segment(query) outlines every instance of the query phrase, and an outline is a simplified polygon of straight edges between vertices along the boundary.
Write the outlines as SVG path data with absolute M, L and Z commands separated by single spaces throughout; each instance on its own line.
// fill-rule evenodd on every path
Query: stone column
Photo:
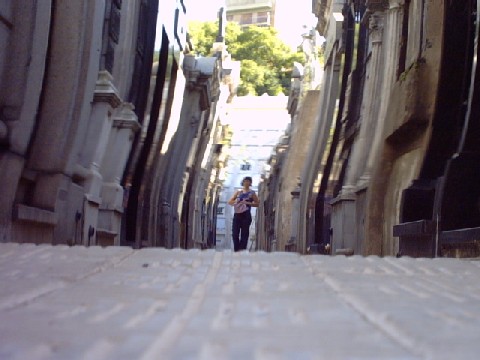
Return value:
M 120 233 L 121 219 L 123 212 L 123 205 L 124 189 L 120 184 L 122 176 L 133 141 L 134 135 L 140 128 L 136 115 L 133 110 L 133 105 L 130 103 L 123 103 L 115 112 L 113 116 L 113 124 L 106 152 L 101 167 L 101 174 L 103 178 L 103 185 L 101 189 L 101 204 L 99 209 L 99 213 L 97 233 L 97 242 L 101 245 L 120 245 Z
M 364 210 L 361 205 L 363 201 L 358 201 L 358 192 L 367 188 L 370 175 L 370 169 L 366 163 L 372 150 L 371 144 L 376 131 L 377 123 L 382 121 L 378 113 L 380 103 L 383 68 L 382 38 L 383 34 L 383 12 L 377 11 L 371 14 L 368 20 L 370 33 L 369 37 L 371 52 L 366 73 L 366 83 L 363 91 L 364 95 L 360 120 L 360 130 L 354 145 L 345 183 L 342 188 L 340 195 L 332 202 L 331 224 L 332 228 L 332 240 L 331 248 L 333 253 L 346 251 L 359 253 L 361 246 L 360 238 L 362 222 L 358 222 L 356 218 L 362 218 Z M 377 4 L 375 10 L 382 9 L 383 4 Z
M 28 140 L 29 154 L 23 174 L 27 174 L 31 195 L 18 205 L 22 207 L 14 218 L 15 236 L 26 238 L 25 232 L 38 233 L 48 242 L 56 244 L 75 243 L 80 242 L 82 211 L 84 200 L 83 178 L 73 173 L 73 167 L 78 161 L 79 147 L 84 145 L 84 138 L 91 111 L 92 96 L 98 75 L 102 31 L 105 6 L 105 2 L 65 2 L 59 1 L 53 6 L 48 5 L 48 12 L 56 20 L 51 22 L 48 33 L 48 70 L 41 81 L 42 97 L 41 106 L 34 112 L 35 124 L 32 135 Z M 34 56 L 28 63 L 35 71 L 39 71 L 39 65 Z M 52 218 L 45 224 L 46 210 Z M 35 23 L 42 24 L 44 19 L 37 18 Z M 50 235 L 45 232 L 46 227 L 50 228 Z M 25 130 L 21 127 L 17 127 L 21 133 Z M 41 43 L 34 40 L 35 47 Z M 27 109 L 27 114 L 33 113 Z M 28 218 L 22 217 L 27 214 Z
M 392 103 L 398 102 L 398 98 L 392 98 L 392 89 L 397 81 L 397 74 L 402 26 L 403 22 L 403 11 L 407 11 L 404 0 L 390 0 L 388 9 L 386 11 L 383 49 L 385 56 L 384 62 L 383 81 L 381 93 L 384 100 L 380 103 L 379 114 L 379 120 L 372 143 L 372 149 L 368 161 L 368 168 L 372 173 L 368 183 L 370 189 L 365 200 L 368 206 L 365 212 L 364 224 L 365 228 L 365 240 L 363 245 L 362 254 L 367 255 L 376 254 L 380 255 L 384 249 L 394 243 L 393 247 L 398 247 L 398 238 L 393 238 L 391 228 L 387 229 L 383 219 L 386 186 L 390 172 L 391 160 L 395 157 L 391 150 L 385 146 L 385 126 L 391 126 L 392 116 L 386 112 Z
M 90 125 L 88 131 L 87 141 L 84 154 L 87 158 L 90 164 L 87 170 L 87 174 L 84 187 L 85 191 L 83 237 L 83 245 L 96 245 L 94 233 L 96 231 L 98 218 L 98 212 L 101 201 L 100 195 L 103 183 L 103 178 L 100 172 L 100 165 L 102 164 L 109 138 L 113 122 L 112 115 L 113 110 L 120 105 L 121 101 L 117 91 L 112 82 L 113 78 L 108 71 L 100 71 L 96 85 L 90 119 Z
M 382 97 L 381 103 L 374 107 L 376 111 L 378 108 L 378 120 L 375 125 L 375 130 L 373 136 L 371 143 L 370 151 L 364 172 L 360 179 L 360 183 L 365 185 L 369 182 L 374 164 L 378 155 L 378 150 L 384 137 L 383 132 L 387 110 L 389 103 L 390 95 L 393 84 L 396 82 L 396 73 L 398 62 L 399 42 L 401 31 L 403 12 L 402 12 L 404 0 L 392 0 L 385 18 L 385 29 L 384 34 L 379 34 L 385 38 L 383 49 L 384 58 L 383 61 L 384 67 L 382 72 L 383 84 L 377 88 L 381 91 L 377 91 L 378 95 Z
M 24 173 L 25 157 L 35 129 L 35 122 L 37 118 L 37 111 L 42 89 L 51 20 L 51 1 L 35 2 L 28 1 L 8 0 L 1 3 L 0 14 L 2 18 L 0 32 L 0 81 L 2 85 L 0 91 L 0 148 L 2 148 L 0 155 L 0 174 L 8 174 L 8 176 L 0 176 L 0 191 L 2 200 L 0 204 L 0 242 L 14 240 L 11 233 L 12 225 L 12 209 L 15 213 L 15 205 L 20 207 L 21 200 L 16 196 L 21 178 Z
M 300 206 L 300 199 L 301 187 L 302 183 L 300 178 L 297 178 L 297 185 L 290 194 L 292 195 L 291 214 L 291 225 L 290 238 L 285 247 L 285 251 L 296 251 L 298 247 L 297 240 L 298 225 L 298 221 Z
M 169 218 L 162 218 L 162 225 L 165 229 L 172 227 L 169 238 L 162 239 L 167 247 L 176 247 L 180 245 L 177 241 L 184 235 L 180 233 L 181 225 L 179 221 L 183 210 L 184 199 L 190 174 L 188 170 L 198 145 L 198 136 L 206 120 L 205 111 L 209 108 L 212 101 L 212 81 L 217 65 L 217 58 L 212 57 L 202 58 L 195 58 L 191 56 L 186 56 L 183 63 L 183 68 L 186 79 L 186 84 L 178 128 L 169 145 L 167 153 L 166 172 L 163 177 L 161 196 L 169 205 L 171 212 Z
M 321 98 L 319 107 L 320 111 L 316 122 L 317 126 L 314 130 L 314 135 L 302 172 L 303 190 L 300 196 L 300 215 L 298 221 L 298 234 L 297 239 L 302 242 L 299 246 L 298 252 L 304 252 L 309 242 L 307 228 L 308 224 L 307 219 L 311 213 L 309 215 L 309 204 L 311 200 L 313 185 L 318 174 L 319 164 L 329 136 L 339 88 L 340 57 L 337 53 L 337 48 L 333 48 L 330 62 L 326 65 L 322 85 Z
M 378 124 L 384 120 L 379 117 L 379 109 L 381 103 L 387 100 L 382 93 L 382 88 L 384 61 L 383 56 L 382 45 L 384 25 L 384 12 L 375 12 L 369 17 L 370 37 L 372 51 L 369 66 L 369 84 L 365 91 L 370 96 L 365 103 L 366 109 L 365 116 L 362 122 L 361 137 L 359 141 L 363 141 L 359 149 L 354 150 L 361 152 L 362 157 L 359 164 L 363 168 L 359 168 L 356 174 L 358 177 L 356 186 L 357 190 L 361 190 L 367 187 L 371 176 L 372 164 L 370 161 L 375 153 L 375 148 L 371 146 L 378 128 Z

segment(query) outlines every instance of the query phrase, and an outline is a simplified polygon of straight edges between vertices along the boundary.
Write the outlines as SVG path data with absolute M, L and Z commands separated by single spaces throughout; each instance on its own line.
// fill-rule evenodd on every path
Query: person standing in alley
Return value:
M 235 192 L 228 202 L 228 204 L 234 206 L 234 214 L 232 228 L 232 235 L 234 246 L 234 252 L 245 250 L 247 246 L 249 235 L 249 230 L 252 220 L 251 211 L 250 213 L 251 207 L 258 207 L 259 203 L 259 200 L 255 192 L 250 188 L 252 184 L 252 178 L 248 176 L 243 178 L 241 184 L 243 188 Z

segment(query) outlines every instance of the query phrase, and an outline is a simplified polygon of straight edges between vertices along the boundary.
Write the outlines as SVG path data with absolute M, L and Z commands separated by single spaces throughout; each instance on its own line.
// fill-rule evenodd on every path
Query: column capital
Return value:
M 356 186 L 356 193 L 362 192 L 362 191 L 366 190 L 369 186 L 371 177 L 370 174 L 370 169 L 366 168 L 368 169 L 365 169 L 365 173 L 358 179 Z
M 117 108 L 113 117 L 113 126 L 120 129 L 125 128 L 131 129 L 133 132 L 137 132 L 141 127 L 138 121 L 137 115 L 134 112 L 134 105 L 131 103 L 126 103 L 124 102 Z
M 396 9 L 403 8 L 403 7 L 405 4 L 405 0 L 390 0 L 389 3 L 389 9 Z
M 122 102 L 118 93 L 118 91 L 113 84 L 113 76 L 109 72 L 105 70 L 101 70 L 98 75 L 98 77 L 94 93 L 94 102 L 105 102 L 110 104 L 114 108 L 118 107 Z

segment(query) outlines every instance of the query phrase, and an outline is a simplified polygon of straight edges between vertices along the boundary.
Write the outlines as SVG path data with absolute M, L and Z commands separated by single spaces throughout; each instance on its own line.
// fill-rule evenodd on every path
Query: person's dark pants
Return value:
M 241 213 L 235 213 L 234 215 L 232 227 L 232 235 L 234 246 L 234 252 L 245 250 L 247 246 L 249 235 L 249 230 L 252 219 L 250 211 L 248 211 Z

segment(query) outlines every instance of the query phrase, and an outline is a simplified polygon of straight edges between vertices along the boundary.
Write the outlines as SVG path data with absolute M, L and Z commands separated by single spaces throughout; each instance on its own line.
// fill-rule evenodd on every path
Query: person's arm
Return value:
M 235 203 L 237 198 L 238 192 L 237 190 L 234 194 L 227 203 L 228 203 L 228 204 L 233 206 Z
M 254 207 L 258 207 L 259 205 L 259 200 L 256 194 L 257 193 L 253 193 L 251 198 L 252 198 L 253 201 L 249 204 L 250 206 Z

